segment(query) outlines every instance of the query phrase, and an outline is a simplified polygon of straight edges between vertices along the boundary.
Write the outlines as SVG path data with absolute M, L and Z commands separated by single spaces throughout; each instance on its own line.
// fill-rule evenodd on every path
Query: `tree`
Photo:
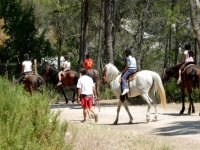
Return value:
M 197 44 L 198 44 L 198 48 L 200 48 L 200 2 L 197 0 L 189 0 L 190 4 L 190 18 L 193 32 L 195 36 Z M 197 62 L 199 62 L 199 58 L 198 58 Z M 197 56 L 200 57 L 196 54 L 196 59 L 197 57 Z
M 6 33 L 5 35 L 5 32 L 3 28 L 4 26 L 4 20 L 2 19 L 0 19 L 0 47 L 2 47 L 6 41 L 7 40 L 10 38 Z
M 112 20 L 112 0 L 105 0 L 105 4 L 104 2 L 105 6 L 104 7 L 105 11 L 104 16 L 105 30 L 104 35 L 105 33 L 105 55 L 108 57 L 106 57 L 108 62 L 113 63 L 114 63 L 113 52 L 113 47 L 112 43 L 113 45 L 112 29 L 113 25 Z

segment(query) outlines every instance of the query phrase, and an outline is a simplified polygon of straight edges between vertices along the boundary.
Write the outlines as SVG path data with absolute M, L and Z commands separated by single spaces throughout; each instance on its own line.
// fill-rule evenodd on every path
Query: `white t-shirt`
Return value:
M 32 70 L 32 62 L 30 61 L 23 61 L 22 65 L 24 66 L 24 73 L 29 72 L 33 71 Z
M 93 88 L 95 85 L 92 78 L 86 75 L 81 76 L 78 80 L 77 87 L 78 88 L 80 88 L 81 94 L 89 95 L 93 95 Z
M 70 70 L 71 64 L 70 62 L 66 61 L 64 61 L 62 65 L 64 69 L 64 71 Z

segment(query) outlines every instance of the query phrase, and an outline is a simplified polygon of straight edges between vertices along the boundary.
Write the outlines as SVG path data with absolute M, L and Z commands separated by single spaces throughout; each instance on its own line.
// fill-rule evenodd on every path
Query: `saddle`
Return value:
M 25 73 L 23 81 L 25 81 L 30 75 L 34 75 L 36 73 L 30 72 L 26 72 L 28 73 Z
M 69 71 L 70 70 L 63 71 L 65 70 L 62 71 L 63 73 L 64 78 L 66 75 Z
M 196 64 L 195 62 L 188 62 L 182 70 L 182 75 L 184 73 L 187 68 L 193 65 L 197 65 Z
M 128 76 L 127 81 L 128 82 L 132 81 L 133 79 L 134 81 L 135 75 L 136 75 L 138 71 L 137 71 L 133 73 Z M 120 77 L 119 82 L 120 84 L 122 81 L 122 77 Z

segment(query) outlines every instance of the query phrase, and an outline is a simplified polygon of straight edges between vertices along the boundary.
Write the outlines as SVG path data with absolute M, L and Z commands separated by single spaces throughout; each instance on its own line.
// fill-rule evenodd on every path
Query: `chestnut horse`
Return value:
M 79 76 L 78 78 L 78 73 L 72 70 L 68 70 L 70 71 L 67 71 L 65 76 L 62 76 L 62 80 L 61 78 L 62 85 L 57 88 L 61 91 L 65 98 L 66 102 L 67 103 L 68 103 L 68 99 L 64 91 L 64 88 L 69 87 L 73 92 L 73 97 L 72 102 L 76 101 L 75 100 L 76 88 L 77 83 Z M 44 77 L 47 82 L 50 82 L 56 86 L 58 82 L 58 76 L 59 70 L 55 68 L 48 63 L 46 63 L 45 68 L 45 72 Z
M 182 108 L 179 114 L 181 115 L 184 113 L 185 109 L 185 88 L 187 91 L 188 96 L 189 94 L 189 100 L 190 102 L 188 110 L 188 114 L 195 113 L 195 110 L 193 102 L 192 92 L 194 88 L 199 88 L 200 74 L 200 68 L 196 65 L 193 63 L 188 63 L 184 69 L 183 69 L 181 77 L 182 78 L 182 82 L 179 84 L 181 92 L 182 100 Z M 162 78 L 163 82 L 164 82 L 170 79 L 169 78 L 173 77 L 176 79 L 178 79 L 179 73 L 179 69 L 182 65 L 184 63 L 181 63 L 169 68 L 165 68 L 162 74 Z
M 98 97 L 99 85 L 99 74 L 97 70 L 95 69 L 90 69 L 88 70 L 87 70 L 86 74 L 92 78 L 95 84 L 95 87 L 97 94 Z
M 24 79 L 24 87 L 26 91 L 27 89 L 28 93 L 29 91 L 32 96 L 33 92 L 34 91 L 38 91 L 43 92 L 42 85 L 43 87 L 44 82 L 43 78 L 40 76 L 36 74 L 29 74 L 31 75 L 26 75 Z

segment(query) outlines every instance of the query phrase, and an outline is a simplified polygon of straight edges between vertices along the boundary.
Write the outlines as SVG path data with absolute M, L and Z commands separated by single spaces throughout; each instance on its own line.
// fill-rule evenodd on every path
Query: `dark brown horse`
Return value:
M 61 83 L 62 81 L 62 85 L 57 88 L 61 91 L 65 98 L 66 102 L 67 103 L 68 103 L 68 99 L 64 91 L 64 88 L 69 87 L 73 92 L 73 97 L 72 102 L 76 101 L 75 100 L 76 88 L 77 83 L 79 76 L 78 78 L 78 73 L 72 70 L 70 70 L 66 72 L 65 76 L 62 76 Z M 58 82 L 58 75 L 59 71 L 56 68 L 52 67 L 48 62 L 45 66 L 45 74 L 44 76 L 46 81 L 49 82 L 50 82 L 56 86 Z
M 29 74 L 31 75 L 26 75 L 24 79 L 24 87 L 29 93 L 30 91 L 31 96 L 33 93 L 33 91 L 38 91 L 43 92 L 42 89 L 43 91 L 43 87 L 44 81 L 42 77 L 36 74 Z
M 192 92 L 194 88 L 199 88 L 200 74 L 200 69 L 197 65 L 189 63 L 188 63 L 184 69 L 182 71 L 182 76 L 181 74 L 182 81 L 179 85 L 180 87 L 182 99 L 182 108 L 180 112 L 180 116 L 181 115 L 184 113 L 185 109 L 185 88 L 187 91 L 188 96 L 189 94 L 189 100 L 190 102 L 188 110 L 188 114 L 195 113 L 195 110 L 193 102 Z M 169 80 L 170 77 L 175 77 L 173 78 L 178 79 L 179 73 L 179 68 L 182 66 L 183 62 L 182 64 L 178 64 L 170 68 L 165 68 L 162 74 L 162 78 L 163 82 Z
M 87 70 L 87 73 L 86 74 L 92 78 L 95 84 L 95 87 L 97 94 L 98 97 L 99 85 L 99 74 L 97 70 L 95 69 L 91 69 Z

